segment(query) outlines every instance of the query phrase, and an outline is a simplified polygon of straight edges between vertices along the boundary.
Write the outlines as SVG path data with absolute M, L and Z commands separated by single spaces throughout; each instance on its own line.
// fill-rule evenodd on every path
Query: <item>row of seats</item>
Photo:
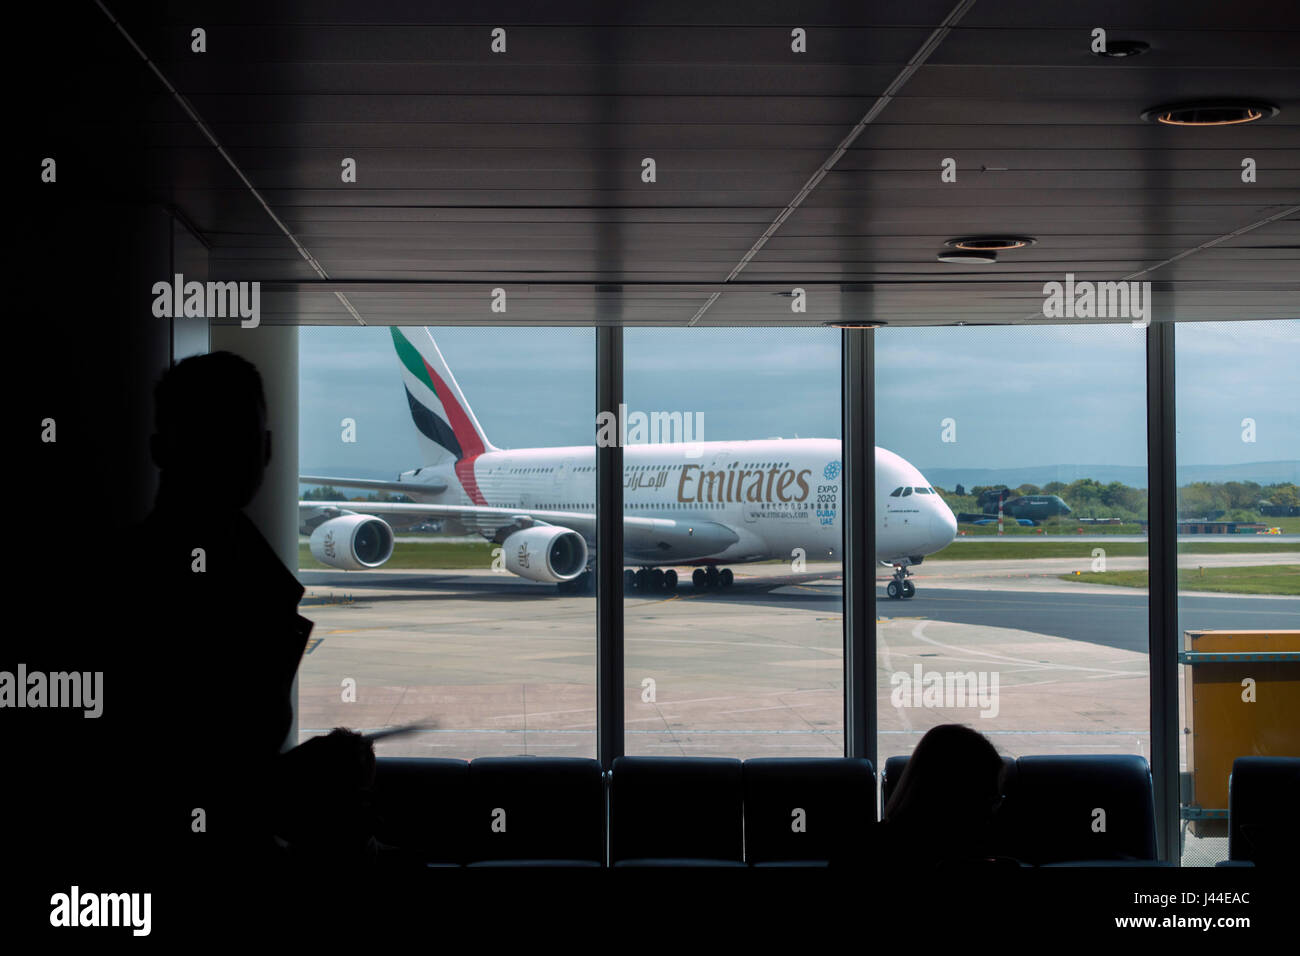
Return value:
M 1150 767 L 1143 757 L 1135 755 L 1046 756 L 1004 757 L 1003 802 L 995 818 L 994 849 L 996 855 L 1034 864 L 1155 862 L 1157 855 L 1154 794 Z M 887 803 L 907 763 L 908 757 L 887 758 L 882 776 L 882 799 Z
M 617 866 L 825 864 L 844 833 L 844 822 L 861 819 L 864 809 L 874 817 L 875 777 L 870 761 L 832 758 L 736 760 L 732 759 L 623 757 L 606 776 L 595 759 L 510 756 L 467 761 L 439 758 L 378 758 L 377 776 L 378 838 L 432 866 L 604 866 L 607 857 Z
M 378 838 L 426 865 L 441 866 L 719 866 L 824 866 L 876 819 L 876 780 L 870 761 L 850 758 L 758 758 L 754 759 L 621 757 L 605 775 L 596 761 L 582 758 L 510 757 L 466 761 L 441 758 L 379 758 L 377 777 Z M 1154 800 L 1149 766 L 1143 757 L 1089 755 L 1007 758 L 1007 780 L 997 825 L 998 854 L 1037 866 L 1082 861 L 1150 863 L 1156 859 Z M 907 763 L 904 756 L 887 759 L 881 783 L 886 802 Z

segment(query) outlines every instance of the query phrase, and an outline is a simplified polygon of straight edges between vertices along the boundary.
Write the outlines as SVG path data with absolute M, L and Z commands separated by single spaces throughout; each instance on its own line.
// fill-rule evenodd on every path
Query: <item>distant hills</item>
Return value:
M 1032 466 L 1017 468 L 920 468 L 930 482 L 950 491 L 959 483 L 965 487 L 1003 485 L 1014 488 L 1027 483 L 1041 486 L 1053 481 L 1070 482 L 1083 478 L 1091 478 L 1104 484 L 1116 481 L 1132 487 L 1143 488 L 1147 486 L 1146 466 L 1064 464 Z M 1231 465 L 1180 465 L 1177 469 L 1178 486 L 1199 482 L 1253 481 L 1263 485 L 1285 482 L 1300 482 L 1300 460 L 1256 462 Z

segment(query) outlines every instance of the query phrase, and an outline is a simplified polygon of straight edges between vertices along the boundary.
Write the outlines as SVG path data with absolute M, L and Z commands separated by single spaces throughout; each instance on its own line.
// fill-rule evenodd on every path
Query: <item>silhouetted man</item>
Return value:
M 373 769 L 371 746 L 355 734 L 337 733 L 298 749 L 292 761 L 281 761 L 280 752 L 292 722 L 291 686 L 312 625 L 296 611 L 304 590 L 241 510 L 257 492 L 272 454 L 261 378 L 252 364 L 230 353 L 219 352 L 186 359 L 163 375 L 155 390 L 156 428 L 150 451 L 162 474 L 155 506 L 132 543 L 135 585 L 131 593 L 146 623 L 135 642 L 131 707 L 135 726 L 147 737 L 139 758 L 148 761 L 147 788 L 139 807 L 150 846 L 169 863 L 214 877 L 224 870 L 257 877 L 280 864 L 285 817 L 312 794 L 289 785 L 303 767 L 328 780 L 332 766 L 347 780 L 367 753 Z

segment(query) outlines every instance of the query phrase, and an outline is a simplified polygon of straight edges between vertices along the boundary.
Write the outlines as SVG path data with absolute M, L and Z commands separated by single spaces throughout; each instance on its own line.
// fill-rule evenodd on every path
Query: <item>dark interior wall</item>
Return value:
M 170 322 L 152 316 L 151 285 L 172 273 L 172 228 L 165 183 L 147 173 L 150 163 L 141 128 L 151 99 L 142 63 L 124 55 L 122 41 L 94 3 L 25 5 L 14 27 L 39 56 L 6 58 L 16 145 L 7 154 L 13 187 L 10 230 L 14 237 L 3 383 L 11 427 L 7 490 L 15 503 L 8 511 L 7 578 L 15 601 L 0 646 L 0 670 L 104 672 L 104 716 L 87 720 L 79 710 L 4 710 L 1 806 L 13 866 L 18 903 L 48 910 L 50 894 L 110 873 L 120 861 L 102 853 L 116 837 L 117 810 L 130 795 L 133 769 L 150 756 L 150 742 L 124 737 L 113 697 L 137 602 L 149 599 L 149 581 L 130 594 L 104 584 L 116 569 L 131 527 L 148 512 L 157 483 L 148 452 L 153 384 L 170 360 Z M 56 160 L 56 181 L 41 182 L 42 160 Z M 54 420 L 56 441 L 42 441 L 45 420 Z

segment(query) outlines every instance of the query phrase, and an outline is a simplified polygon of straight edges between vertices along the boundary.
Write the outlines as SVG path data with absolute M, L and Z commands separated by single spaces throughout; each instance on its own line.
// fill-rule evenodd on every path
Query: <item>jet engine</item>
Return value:
M 507 537 L 502 544 L 506 568 L 513 573 L 530 580 L 548 583 L 556 583 L 575 579 L 586 570 L 588 553 L 585 540 L 581 534 L 568 529 L 551 526 L 536 526 L 514 532 Z
M 345 570 L 360 570 L 380 567 L 392 556 L 394 545 L 394 535 L 389 525 L 381 519 L 369 515 L 350 514 L 330 519 L 322 523 L 313 530 L 310 537 L 310 549 L 314 559 L 332 567 Z

